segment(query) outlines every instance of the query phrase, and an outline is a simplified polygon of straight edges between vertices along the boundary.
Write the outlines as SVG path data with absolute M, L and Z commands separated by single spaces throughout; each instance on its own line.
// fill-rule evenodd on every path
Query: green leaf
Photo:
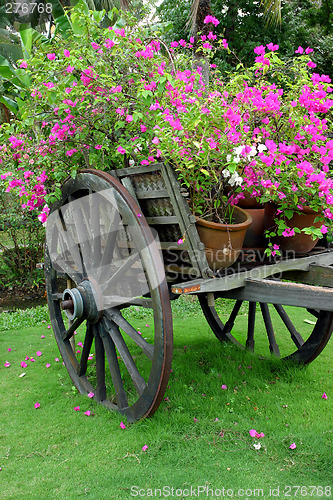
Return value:
M 23 50 L 24 59 L 29 59 L 31 55 L 32 45 L 33 40 L 32 31 L 33 31 L 31 27 L 30 26 L 25 24 L 21 24 L 20 27 L 20 32 L 21 42 Z
M 12 100 L 5 96 L 1 96 L 0 98 L 0 102 L 1 102 L 11 111 L 15 114 L 18 112 L 19 108 L 16 102 Z

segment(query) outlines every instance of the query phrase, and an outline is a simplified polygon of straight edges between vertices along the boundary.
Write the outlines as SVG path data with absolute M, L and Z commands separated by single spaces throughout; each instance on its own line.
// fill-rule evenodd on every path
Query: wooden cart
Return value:
M 64 183 L 61 199 L 52 206 L 48 224 L 45 268 L 48 303 L 53 329 L 59 349 L 72 381 L 81 394 L 93 393 L 96 400 L 112 410 L 117 410 L 132 422 L 154 413 L 162 400 L 171 370 L 173 335 L 170 301 L 182 295 L 196 294 L 209 325 L 219 341 L 230 341 L 241 347 L 259 354 L 265 340 L 268 352 L 285 360 L 309 363 L 318 356 L 330 338 L 333 324 L 333 251 L 318 247 L 308 255 L 271 261 L 256 258 L 255 250 L 227 269 L 216 274 L 209 268 L 203 245 L 198 237 L 194 216 L 190 213 L 186 197 L 171 168 L 161 163 L 148 166 L 130 167 L 107 173 L 97 170 L 85 170 Z M 154 315 L 143 333 L 138 330 L 127 309 L 131 305 L 151 309 Z M 219 303 L 221 298 L 234 299 L 234 305 L 229 318 L 221 322 Z M 81 324 L 85 324 L 83 345 L 79 354 L 74 347 L 74 333 Z M 247 308 L 247 331 L 235 332 L 234 324 L 239 314 L 244 314 L 244 304 Z M 273 317 L 280 322 L 279 331 L 284 327 L 283 350 L 279 346 L 274 332 Z M 304 311 L 311 319 L 304 326 L 305 334 L 295 327 L 295 311 L 304 321 Z M 265 335 L 255 336 L 258 323 L 264 325 Z M 283 306 L 298 306 L 291 310 Z

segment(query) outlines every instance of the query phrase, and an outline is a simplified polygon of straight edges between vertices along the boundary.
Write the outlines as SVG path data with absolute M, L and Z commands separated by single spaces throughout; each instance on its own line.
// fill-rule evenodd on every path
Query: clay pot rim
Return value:
M 236 231 L 249 227 L 252 223 L 252 216 L 245 210 L 235 205 L 234 209 L 242 213 L 246 218 L 247 219 L 243 222 L 235 224 L 229 224 L 217 223 L 209 221 L 207 221 L 198 217 L 196 217 L 196 223 L 197 223 L 202 226 L 214 229 L 227 229 L 230 231 Z

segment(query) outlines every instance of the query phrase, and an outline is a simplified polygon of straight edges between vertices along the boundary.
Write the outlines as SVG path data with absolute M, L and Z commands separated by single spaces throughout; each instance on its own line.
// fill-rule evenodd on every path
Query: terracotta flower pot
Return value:
M 212 269 L 216 271 L 231 266 L 237 260 L 242 248 L 246 232 L 252 221 L 251 216 L 244 210 L 235 205 L 234 212 L 235 224 L 221 224 L 212 222 L 197 218 L 196 225 L 200 239 L 205 246 L 205 253 L 209 264 Z
M 247 231 L 245 237 L 243 245 L 244 248 L 255 248 L 259 250 L 264 250 L 267 246 L 268 242 L 264 235 L 265 229 L 264 218 L 265 210 L 262 206 L 261 208 L 247 208 L 246 211 L 250 214 L 252 218 L 252 222 Z
M 295 235 L 290 237 L 278 236 L 272 238 L 272 243 L 280 245 L 280 251 L 292 251 L 298 254 L 305 254 L 312 250 L 319 238 L 313 240 L 311 234 L 310 236 L 302 232 L 300 233 L 295 233 Z M 304 207 L 302 213 L 295 213 L 291 219 L 286 221 L 289 228 L 293 228 L 297 227 L 300 229 L 311 226 L 319 228 L 323 225 L 321 221 L 314 222 L 316 218 L 321 214 L 315 212 L 308 207 Z M 265 203 L 265 212 L 264 217 L 265 229 L 274 230 L 276 229 L 276 225 L 274 218 L 278 217 L 276 214 L 278 207 L 272 203 Z

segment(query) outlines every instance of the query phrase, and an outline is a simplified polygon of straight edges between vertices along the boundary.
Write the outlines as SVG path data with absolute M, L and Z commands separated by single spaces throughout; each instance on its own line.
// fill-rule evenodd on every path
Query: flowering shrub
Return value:
M 277 232 L 288 234 L 287 223 L 292 214 L 306 205 L 322 214 L 323 223 L 321 233 L 325 233 L 333 218 L 333 187 L 328 165 L 333 158 L 333 141 L 325 136 L 332 116 L 333 103 L 329 77 L 311 72 L 314 66 L 310 57 L 311 49 L 298 48 L 294 60 L 282 61 L 277 54 L 278 46 L 271 44 L 255 48 L 255 64 L 247 70 L 241 66 L 224 81 L 212 64 L 209 86 L 204 80 L 201 66 L 192 67 L 193 40 L 174 42 L 168 47 L 152 33 L 127 15 L 116 22 L 112 28 L 100 29 L 101 14 L 84 12 L 76 6 L 71 17 L 80 27 L 80 33 L 46 46 L 21 65 L 29 73 L 32 84 L 31 94 L 22 97 L 21 120 L 15 124 L 2 126 L 0 141 L 0 161 L 3 172 L 1 177 L 7 184 L 7 191 L 15 190 L 27 208 L 41 210 L 40 219 L 45 221 L 48 211 L 47 205 L 59 195 L 61 183 L 69 175 L 75 176 L 78 169 L 85 167 L 108 170 L 134 164 L 149 165 L 157 160 L 170 161 L 189 191 L 193 214 L 224 221 L 229 207 L 236 204 L 246 190 L 262 201 L 275 201 L 283 215 Z M 219 20 L 209 15 L 204 22 L 212 29 L 207 36 L 202 34 L 200 52 L 206 62 L 215 50 L 229 50 L 226 40 L 217 40 L 213 30 Z M 306 227 L 305 232 L 318 236 L 318 229 Z

